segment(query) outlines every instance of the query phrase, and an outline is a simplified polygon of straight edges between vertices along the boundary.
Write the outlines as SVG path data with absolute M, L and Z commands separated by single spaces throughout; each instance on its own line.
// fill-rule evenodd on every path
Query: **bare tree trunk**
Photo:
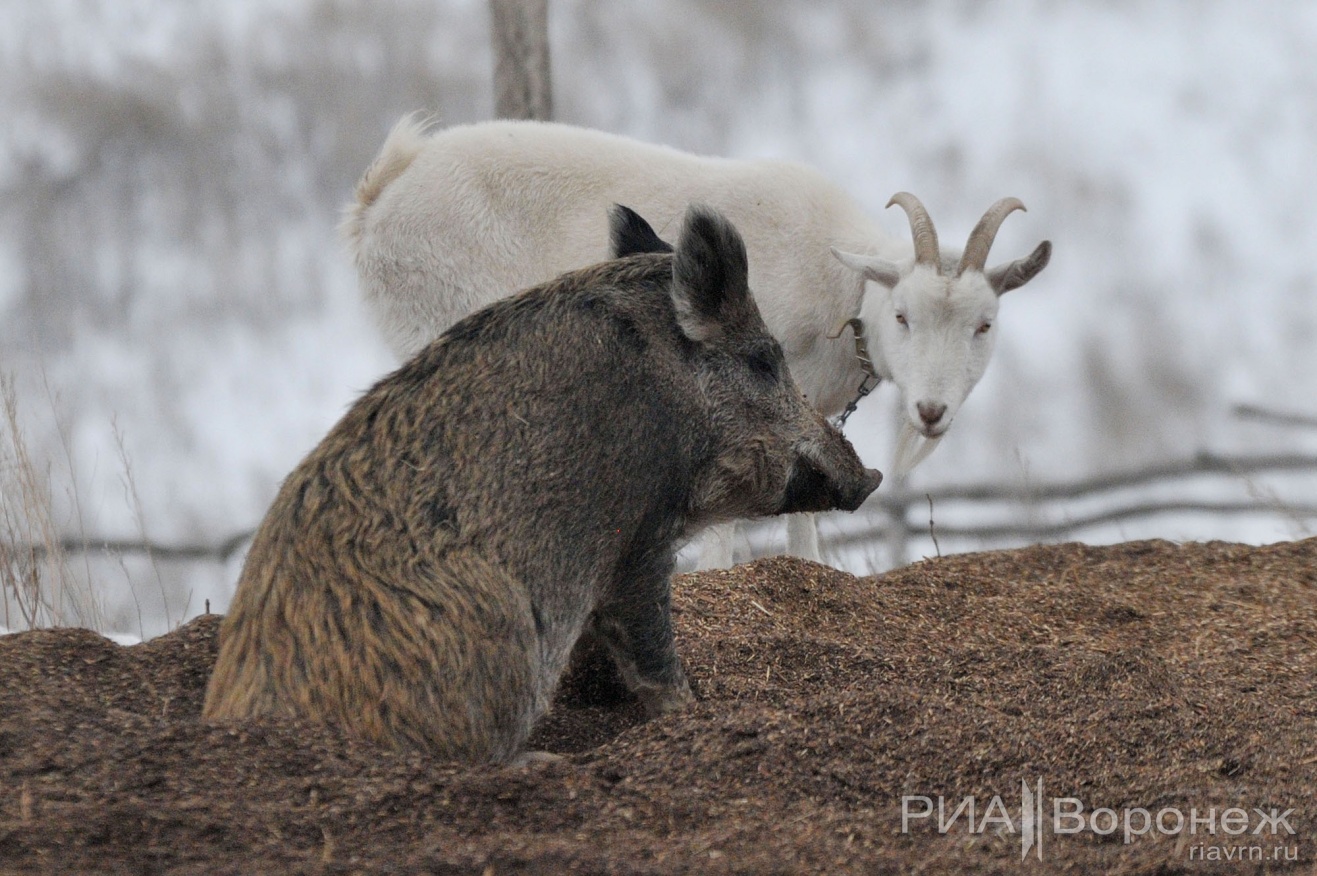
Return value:
M 547 0 L 490 0 L 495 61 L 495 116 L 499 118 L 549 120 L 552 116 L 551 88 L 547 28 Z

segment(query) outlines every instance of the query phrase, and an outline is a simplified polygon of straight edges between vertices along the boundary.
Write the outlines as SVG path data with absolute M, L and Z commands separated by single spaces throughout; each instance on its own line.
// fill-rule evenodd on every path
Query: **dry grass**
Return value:
M 50 486 L 50 472 L 34 463 L 22 426 L 14 382 L 11 376 L 0 375 L 0 556 L 0 624 L 10 630 L 60 626 L 79 626 L 104 629 L 103 612 L 87 580 L 71 573 L 67 551 L 63 547 L 61 531 L 55 519 Z
M 79 627 L 103 631 L 109 627 L 104 603 L 95 586 L 91 560 L 93 549 L 83 527 L 84 514 L 77 488 L 77 470 L 67 428 L 57 427 L 59 442 L 56 462 L 39 465 L 24 430 L 14 378 L 0 374 L 0 628 L 11 631 L 51 627 Z M 111 422 L 121 465 L 125 503 L 131 508 L 138 535 L 148 555 L 169 628 L 174 629 L 187 616 L 191 600 L 190 593 L 179 617 L 175 616 L 144 525 L 144 512 L 121 430 Z M 121 568 L 136 608 L 139 637 L 145 628 L 142 608 L 122 554 L 107 547 L 104 553 Z M 72 523 L 57 520 L 52 489 L 55 483 L 65 483 Z M 59 407 L 47 384 L 47 395 L 52 412 Z

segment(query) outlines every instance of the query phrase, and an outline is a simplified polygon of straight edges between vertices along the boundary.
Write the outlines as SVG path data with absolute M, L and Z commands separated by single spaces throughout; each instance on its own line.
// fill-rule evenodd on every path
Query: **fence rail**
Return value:
M 1204 452 L 1183 460 L 1072 481 L 1017 484 L 985 483 L 917 491 L 899 487 L 870 501 L 887 519 L 863 528 L 839 533 L 826 544 L 833 549 L 882 542 L 902 552 L 908 539 L 926 536 L 982 540 L 1054 540 L 1097 526 L 1178 513 L 1221 515 L 1271 515 L 1304 524 L 1317 519 L 1317 504 L 1287 502 L 1265 497 L 1234 501 L 1159 500 L 1140 496 L 1106 498 L 1101 509 L 1072 514 L 1064 504 L 1112 496 L 1126 490 L 1145 491 L 1194 478 L 1213 476 L 1239 479 L 1248 484 L 1254 475 L 1299 472 L 1317 475 L 1317 456 L 1290 454 L 1235 456 Z M 244 530 L 216 543 L 165 543 L 128 539 L 107 539 L 68 536 L 53 547 L 71 554 L 102 552 L 112 555 L 144 555 L 163 560 L 229 562 L 239 554 L 254 533 Z M 1005 522 L 959 525 L 928 522 L 947 507 L 1007 505 L 995 515 L 1013 517 Z M 52 547 L 42 544 L 0 544 L 0 559 L 42 559 Z M 1036 519 L 1043 508 L 1052 509 L 1057 519 L 1044 522 Z

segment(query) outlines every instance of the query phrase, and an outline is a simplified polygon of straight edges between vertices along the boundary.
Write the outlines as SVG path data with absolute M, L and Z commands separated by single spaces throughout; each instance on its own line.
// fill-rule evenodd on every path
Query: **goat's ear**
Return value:
M 985 275 L 990 286 L 999 295 L 1026 284 L 1045 268 L 1049 262 L 1052 249 L 1052 242 L 1044 240 L 1029 256 L 992 268 Z
M 748 263 L 744 243 L 738 231 L 720 214 L 707 206 L 693 205 L 687 211 L 674 257 L 672 296 L 680 326 L 686 335 L 696 341 L 711 341 L 758 318 L 758 311 L 748 289 Z
M 621 204 L 614 204 L 609 213 L 611 249 L 614 259 L 640 253 L 669 253 L 673 251 L 673 247 L 658 237 L 648 222 L 633 210 Z
M 842 264 L 860 274 L 866 279 L 871 280 L 890 289 L 900 281 L 900 270 L 894 263 L 876 256 L 850 253 L 842 251 L 832 246 L 831 252 Z

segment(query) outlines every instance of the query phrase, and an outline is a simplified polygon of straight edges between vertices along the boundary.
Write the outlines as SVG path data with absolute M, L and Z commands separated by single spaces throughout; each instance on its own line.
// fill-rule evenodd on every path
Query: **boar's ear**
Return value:
M 675 253 L 672 295 L 681 329 L 694 341 L 710 341 L 758 319 L 758 311 L 748 289 L 748 266 L 745 246 L 739 233 L 722 215 L 707 206 L 693 205 L 688 209 Z
M 614 258 L 619 258 L 640 253 L 673 253 L 673 247 L 658 237 L 648 222 L 633 210 L 621 204 L 614 204 L 609 212 L 611 250 Z

